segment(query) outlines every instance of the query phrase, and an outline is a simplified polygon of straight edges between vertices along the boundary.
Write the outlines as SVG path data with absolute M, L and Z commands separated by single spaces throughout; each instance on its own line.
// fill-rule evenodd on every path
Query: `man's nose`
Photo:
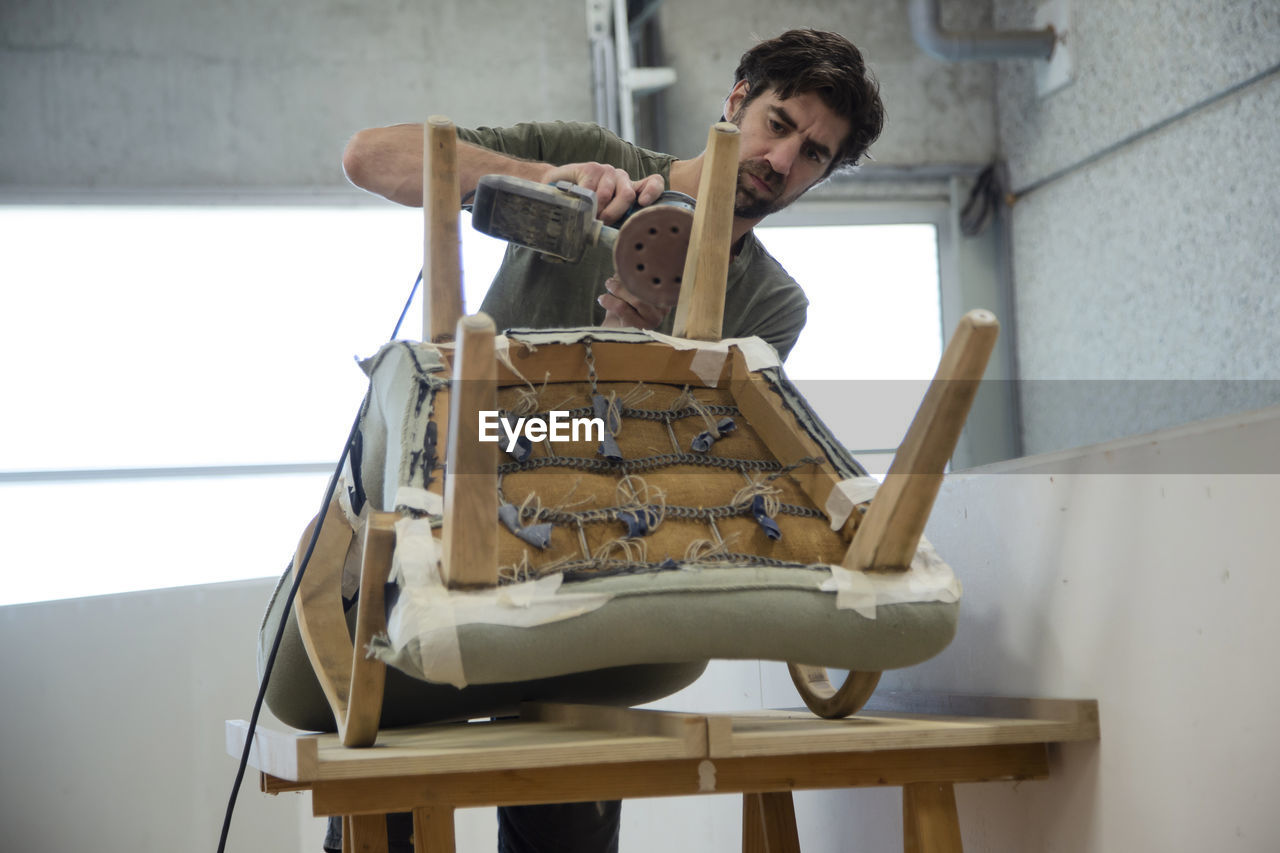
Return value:
M 773 170 L 784 177 L 788 176 L 791 169 L 799 152 L 799 140 L 785 139 L 777 142 L 765 158 Z

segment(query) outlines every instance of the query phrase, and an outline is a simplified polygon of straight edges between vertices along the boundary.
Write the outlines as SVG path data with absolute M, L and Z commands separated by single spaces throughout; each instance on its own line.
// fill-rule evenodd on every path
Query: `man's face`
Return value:
M 789 205 L 825 176 L 849 131 L 849 122 L 835 114 L 815 93 L 802 93 L 780 100 L 772 90 L 767 90 L 745 105 L 748 85 L 743 80 L 731 92 L 726 107 L 730 120 L 740 128 L 738 180 L 734 214 L 741 219 L 758 220 Z

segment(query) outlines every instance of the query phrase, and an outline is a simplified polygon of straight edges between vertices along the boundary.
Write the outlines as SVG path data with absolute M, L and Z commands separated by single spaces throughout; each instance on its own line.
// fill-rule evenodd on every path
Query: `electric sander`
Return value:
M 486 175 L 479 179 L 472 204 L 472 224 L 478 231 L 523 246 L 557 260 L 574 263 L 581 260 L 588 247 L 599 245 L 612 251 L 617 276 L 630 291 L 651 304 L 668 309 L 676 306 L 693 220 L 694 198 L 682 193 L 667 190 L 652 204 L 644 207 L 634 206 L 619 220 L 619 227 L 606 226 L 597 219 L 597 197 L 593 191 L 565 181 L 548 184 L 503 175 Z

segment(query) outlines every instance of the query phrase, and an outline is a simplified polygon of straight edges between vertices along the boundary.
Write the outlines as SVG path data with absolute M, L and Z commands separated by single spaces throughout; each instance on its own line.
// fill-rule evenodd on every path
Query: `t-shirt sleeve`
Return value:
M 637 180 L 662 170 L 664 158 L 630 145 L 611 133 L 593 123 L 556 121 L 523 123 L 503 128 L 482 127 L 458 130 L 459 140 L 521 159 L 559 165 L 570 163 L 591 162 L 609 163 L 625 170 Z

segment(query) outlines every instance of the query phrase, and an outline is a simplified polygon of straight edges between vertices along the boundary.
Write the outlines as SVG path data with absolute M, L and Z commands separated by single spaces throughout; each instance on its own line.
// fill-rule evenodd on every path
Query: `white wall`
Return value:
M 0 607 L 0 815 L 5 850 L 51 853 L 91 850 L 152 852 L 215 849 L 236 763 L 225 754 L 223 720 L 250 716 L 256 685 L 254 665 L 257 631 L 273 582 L 263 580 Z M 320 841 L 302 846 L 299 816 L 305 801 L 296 797 L 269 798 L 259 793 L 257 774 L 249 772 L 242 787 L 227 850 L 319 851 Z
M 1280 406 L 1087 448 L 974 469 L 946 481 L 926 533 L 964 581 L 964 595 L 957 637 L 948 649 L 922 666 L 884 674 L 881 689 L 1099 699 L 1102 735 L 1099 743 L 1065 745 L 1051 752 L 1052 777 L 1046 781 L 958 785 L 957 798 L 966 851 L 1272 851 L 1280 834 L 1280 814 L 1272 801 L 1280 786 L 1280 743 L 1273 720 L 1280 693 L 1272 656 L 1280 641 L 1274 607 L 1280 596 L 1280 529 L 1273 517 L 1280 500 Z M 899 789 L 797 793 L 796 808 L 805 853 L 864 853 L 902 848 Z M 719 798 L 711 810 L 688 801 L 627 803 L 624 848 L 635 853 L 655 848 L 643 828 L 660 823 L 666 851 L 733 850 L 740 835 L 736 798 Z M 694 685 L 683 707 L 714 710 L 798 705 L 784 666 L 723 663 Z M 682 707 L 679 696 L 662 704 Z
M 962 578 L 965 594 L 957 639 L 933 662 L 884 676 L 883 688 L 1099 699 L 1102 741 L 1055 749 L 1050 781 L 960 786 L 957 796 L 968 850 L 1273 850 L 1280 817 L 1271 800 L 1280 788 L 1280 739 L 1273 730 L 1280 689 L 1270 658 L 1280 639 L 1274 604 L 1280 597 L 1280 529 L 1272 517 L 1280 501 L 1279 408 L 1115 443 L 972 470 L 945 484 L 927 533 Z M 255 685 L 254 638 L 271 583 L 257 581 L 0 608 L 0 815 L 7 850 L 151 852 L 213 848 L 235 764 L 223 751 L 223 719 L 248 717 Z M 739 798 L 719 795 L 710 799 L 633 800 L 624 807 L 623 851 L 687 853 L 740 849 Z M 898 790 L 799 793 L 796 803 L 805 853 L 883 851 L 902 843 Z M 239 801 L 230 851 L 318 851 L 322 824 L 309 817 L 308 795 L 259 795 L 252 774 Z M 701 681 L 660 705 L 703 712 L 798 705 L 782 664 L 716 663 Z M 459 815 L 460 851 L 493 849 L 493 810 L 470 810 Z

